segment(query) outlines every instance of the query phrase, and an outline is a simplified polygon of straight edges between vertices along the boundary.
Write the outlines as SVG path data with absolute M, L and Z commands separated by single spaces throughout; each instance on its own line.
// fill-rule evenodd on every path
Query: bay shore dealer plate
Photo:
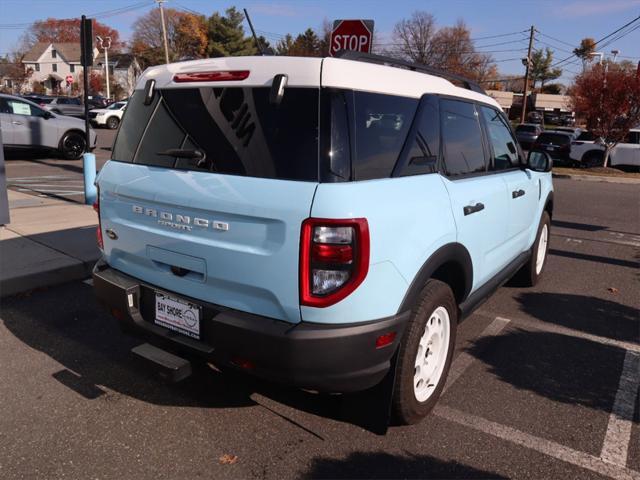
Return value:
M 200 339 L 200 329 L 201 307 L 188 301 L 168 295 L 164 293 L 156 291 L 155 314 L 155 323 L 162 326 L 196 339 Z

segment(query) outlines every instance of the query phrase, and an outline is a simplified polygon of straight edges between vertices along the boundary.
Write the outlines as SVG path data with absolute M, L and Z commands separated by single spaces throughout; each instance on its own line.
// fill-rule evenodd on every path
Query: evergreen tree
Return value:
M 208 20 L 208 53 L 210 57 L 249 55 L 254 55 L 258 52 L 254 40 L 250 37 L 246 37 L 242 24 L 245 16 L 233 7 L 227 9 L 224 16 L 216 12 Z

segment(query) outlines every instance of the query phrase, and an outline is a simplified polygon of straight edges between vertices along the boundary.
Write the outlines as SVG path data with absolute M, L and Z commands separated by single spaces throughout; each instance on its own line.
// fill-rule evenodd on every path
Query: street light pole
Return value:
M 96 36 L 96 40 L 100 43 L 104 51 L 105 57 L 105 66 L 106 88 L 106 93 L 107 99 L 110 99 L 110 91 L 109 74 L 108 51 L 111 41 L 111 37 L 105 37 L 103 40 L 101 36 Z
M 165 21 L 163 8 L 163 4 L 164 0 L 155 0 L 159 5 L 161 20 L 163 36 L 164 49 L 165 55 L 165 63 L 168 64 L 169 60 L 168 48 L 167 37 Z

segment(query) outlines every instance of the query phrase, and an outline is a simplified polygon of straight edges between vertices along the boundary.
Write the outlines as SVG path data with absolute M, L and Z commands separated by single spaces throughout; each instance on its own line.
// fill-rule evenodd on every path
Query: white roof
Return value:
M 304 87 L 333 87 L 418 98 L 427 93 L 449 95 L 487 103 L 499 108 L 499 104 L 487 95 L 458 87 L 446 79 L 431 75 L 394 67 L 336 58 L 324 58 L 277 56 L 244 56 L 242 57 L 224 57 L 198 60 L 151 67 L 146 70 L 140 78 L 136 88 L 143 89 L 146 81 L 152 78 L 156 80 L 156 88 L 182 88 L 192 86 L 202 86 L 208 84 L 203 82 L 191 83 L 173 83 L 173 76 L 178 73 L 224 70 L 249 70 L 250 74 L 244 81 L 209 82 L 210 86 L 270 86 L 275 75 L 281 73 L 288 74 L 287 86 Z

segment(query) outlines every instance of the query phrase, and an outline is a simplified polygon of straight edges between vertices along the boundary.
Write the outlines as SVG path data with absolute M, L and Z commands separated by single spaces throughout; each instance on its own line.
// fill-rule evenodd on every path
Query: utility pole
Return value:
M 163 6 L 163 2 L 166 0 L 156 0 L 156 1 L 159 5 L 162 26 L 165 57 L 165 63 L 168 64 L 169 62 L 168 46 L 167 39 L 167 35 L 164 15 Z
M 111 37 L 105 37 L 104 40 L 101 36 L 96 36 L 96 40 L 102 47 L 104 51 L 105 57 L 105 67 L 106 89 L 106 93 L 107 99 L 110 99 L 110 93 L 109 74 L 108 51 L 110 47 L 111 41 Z
M 526 69 L 524 80 L 524 86 L 523 101 L 521 115 L 521 123 L 525 122 L 526 111 L 527 105 L 527 93 L 529 86 L 529 73 L 531 62 L 531 50 L 532 50 L 535 27 L 532 25 L 530 29 L 530 35 L 528 49 L 527 57 L 523 61 L 523 63 L 526 59 Z

